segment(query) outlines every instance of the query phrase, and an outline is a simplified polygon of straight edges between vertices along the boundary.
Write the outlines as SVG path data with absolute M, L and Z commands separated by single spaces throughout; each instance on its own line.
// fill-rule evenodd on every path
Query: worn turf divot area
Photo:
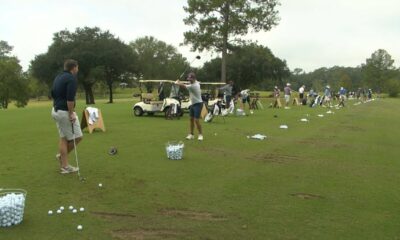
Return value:
M 207 212 L 200 212 L 188 210 L 178 209 L 162 209 L 158 211 L 163 215 L 165 216 L 178 217 L 186 218 L 194 220 L 209 221 L 223 221 L 227 220 L 227 218 Z

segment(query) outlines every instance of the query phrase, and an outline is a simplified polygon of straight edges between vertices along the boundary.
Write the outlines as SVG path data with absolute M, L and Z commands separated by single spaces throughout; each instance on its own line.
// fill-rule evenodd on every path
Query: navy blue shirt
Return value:
M 74 102 L 75 102 L 75 97 L 77 89 L 77 81 L 75 77 L 69 72 L 68 71 L 64 71 L 64 72 L 60 74 L 55 78 L 51 92 L 51 95 L 53 99 L 53 105 L 56 111 L 57 110 L 61 110 L 68 111 L 67 101 Z

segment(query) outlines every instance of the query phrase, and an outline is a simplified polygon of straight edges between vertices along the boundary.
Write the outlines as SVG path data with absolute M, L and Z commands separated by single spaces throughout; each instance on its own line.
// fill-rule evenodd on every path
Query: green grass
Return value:
M 225 122 L 220 118 L 209 124 L 203 123 L 205 142 L 185 142 L 184 160 L 178 161 L 167 160 L 164 148 L 167 141 L 182 139 L 187 134 L 188 120 L 187 114 L 179 120 L 165 120 L 161 117 L 133 117 L 131 111 L 132 101 L 117 99 L 115 105 L 97 101 L 97 105 L 102 111 L 107 131 L 89 134 L 85 131 L 84 141 L 78 147 L 81 172 L 88 180 L 82 184 L 75 175 L 60 176 L 54 156 L 57 150 L 58 135 L 50 114 L 50 102 L 31 103 L 26 109 L 12 108 L 0 111 L 0 188 L 22 188 L 28 191 L 24 221 L 20 225 L 0 230 L 0 239 L 400 239 L 399 199 L 400 167 L 398 144 L 400 111 L 400 100 L 386 99 L 338 110 L 332 115 L 328 115 L 325 108 L 294 107 L 290 110 L 258 110 L 249 117 L 227 117 Z M 84 206 L 87 211 L 83 214 L 46 215 L 49 209 L 55 210 L 62 205 Z M 268 135 L 265 141 L 249 140 L 246 136 L 257 133 Z M 118 148 L 117 156 L 108 156 L 107 151 L 112 145 Z M 302 117 L 310 118 L 309 124 L 298 121 Z M 288 124 L 289 130 L 278 129 L 280 124 Z M 80 114 L 85 105 L 80 101 L 77 107 Z M 81 232 L 76 231 L 78 223 L 85 227 Z M 96 185 L 101 182 L 104 186 L 101 190 Z M 324 119 L 316 116 L 321 113 L 325 114 Z

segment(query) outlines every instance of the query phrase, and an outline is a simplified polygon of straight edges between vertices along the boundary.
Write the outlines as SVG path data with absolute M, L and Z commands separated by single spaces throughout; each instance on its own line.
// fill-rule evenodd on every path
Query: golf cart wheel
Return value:
M 178 110 L 178 114 L 176 114 L 180 117 L 182 117 L 184 114 L 184 110 L 183 109 L 179 107 Z
M 166 107 L 164 110 L 165 116 L 166 119 L 170 119 L 171 117 L 170 107 Z
M 143 111 L 142 108 L 138 107 L 135 107 L 133 111 L 135 116 L 142 116 L 143 115 Z

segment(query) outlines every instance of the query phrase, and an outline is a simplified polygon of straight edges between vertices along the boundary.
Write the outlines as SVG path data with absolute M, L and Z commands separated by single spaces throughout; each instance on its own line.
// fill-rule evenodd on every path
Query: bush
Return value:
M 387 89 L 389 97 L 394 97 L 392 98 L 398 97 L 400 90 L 400 79 L 390 79 L 387 83 Z

